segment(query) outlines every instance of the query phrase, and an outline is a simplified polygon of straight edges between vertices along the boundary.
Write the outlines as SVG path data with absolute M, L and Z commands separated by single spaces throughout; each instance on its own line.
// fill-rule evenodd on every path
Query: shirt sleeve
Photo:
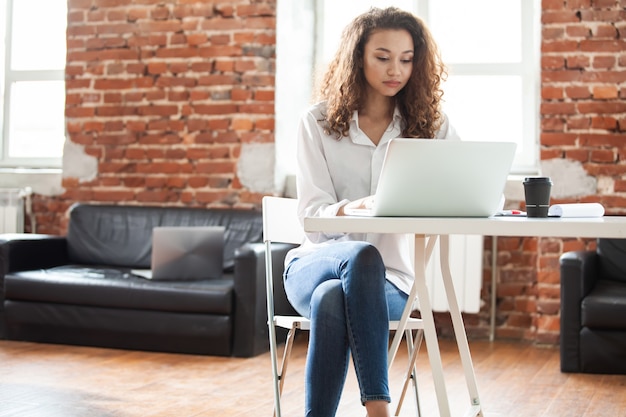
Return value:
M 308 111 L 301 120 L 298 130 L 297 139 L 297 160 L 296 179 L 298 198 L 298 215 L 302 224 L 304 217 L 331 217 L 336 215 L 341 206 L 348 204 L 348 200 L 337 201 L 337 197 L 326 161 L 322 140 L 328 140 L 312 111 Z M 343 233 L 335 234 L 321 233 L 307 233 L 308 239 L 315 243 L 318 243 L 343 236 Z

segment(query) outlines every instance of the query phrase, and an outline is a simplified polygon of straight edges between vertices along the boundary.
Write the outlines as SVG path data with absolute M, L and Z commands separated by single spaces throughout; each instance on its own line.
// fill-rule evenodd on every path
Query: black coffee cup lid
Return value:
M 552 183 L 550 177 L 526 177 L 524 180 L 525 183 Z

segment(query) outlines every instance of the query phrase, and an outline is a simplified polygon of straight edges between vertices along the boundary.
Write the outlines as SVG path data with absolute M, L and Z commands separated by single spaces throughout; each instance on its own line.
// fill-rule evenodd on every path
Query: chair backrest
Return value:
M 268 196 L 262 198 L 263 224 L 263 240 L 266 241 L 298 244 L 303 242 L 304 237 L 304 233 L 297 214 L 297 199 Z
M 298 244 L 304 241 L 304 233 L 297 214 L 297 199 L 266 196 L 262 198 L 263 239 L 265 246 L 265 259 L 266 293 L 268 325 L 270 346 L 270 354 L 273 376 L 275 416 L 281 417 L 280 398 L 281 389 L 279 379 L 277 356 L 276 325 L 274 307 L 274 281 L 278 285 L 282 285 L 282 279 L 273 276 L 272 243 L 285 243 Z

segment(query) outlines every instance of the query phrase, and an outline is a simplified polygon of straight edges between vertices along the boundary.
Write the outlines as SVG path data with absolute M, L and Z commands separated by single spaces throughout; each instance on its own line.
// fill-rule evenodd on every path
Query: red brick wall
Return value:
M 75 201 L 204 206 L 225 205 L 246 208 L 258 203 L 261 196 L 247 191 L 237 179 L 236 164 L 241 144 L 252 141 L 273 142 L 274 126 L 275 0 L 237 0 L 218 2 L 186 0 L 69 0 L 67 83 L 67 126 L 71 141 L 85 147 L 85 153 L 98 159 L 98 174 L 91 179 L 66 178 L 63 183 L 65 193 L 58 197 L 35 196 L 35 209 L 39 233 L 65 233 L 65 210 Z M 603 185 L 595 195 L 577 197 L 580 201 L 601 201 L 611 214 L 626 213 L 626 56 L 626 0 L 542 0 L 541 159 L 565 158 L 580 161 L 589 175 L 596 176 Z M 499 238 L 498 243 L 498 337 L 532 340 L 542 343 L 558 343 L 559 328 L 559 291 L 558 258 L 563 251 L 593 246 L 595 242 L 570 239 Z M 469 336 L 486 337 L 489 323 L 491 238 L 486 238 L 484 295 L 485 307 L 480 314 L 466 317 Z M 444 331 L 450 331 L 442 316 Z
M 57 198 L 35 198 L 35 207 L 39 233 L 64 233 L 66 227 L 64 214 L 69 205 L 76 201 L 203 206 L 221 205 L 248 208 L 259 203 L 261 196 L 249 192 L 238 182 L 236 165 L 241 145 L 248 142 L 274 142 L 275 1 L 238 0 L 219 2 L 183 0 L 69 0 L 67 37 L 66 98 L 67 130 L 71 141 L 83 147 L 86 155 L 97 159 L 97 175 L 93 178 L 64 178 L 65 193 Z M 74 158 L 67 164 L 81 164 L 82 160 Z

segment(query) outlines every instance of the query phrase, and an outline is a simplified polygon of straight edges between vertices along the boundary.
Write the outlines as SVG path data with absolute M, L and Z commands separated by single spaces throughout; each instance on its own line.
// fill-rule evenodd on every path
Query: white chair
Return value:
M 263 222 L 263 238 L 265 245 L 266 284 L 267 298 L 267 306 L 271 362 L 273 378 L 275 416 L 281 417 L 281 406 L 280 402 L 294 339 L 297 330 L 310 330 L 310 323 L 308 319 L 298 316 L 275 316 L 274 311 L 274 284 L 272 262 L 272 242 L 299 244 L 304 240 L 304 233 L 297 217 L 297 199 L 266 196 L 262 199 Z M 415 396 L 417 416 L 421 415 L 417 388 L 415 364 L 423 336 L 423 324 L 421 319 L 409 318 L 404 336 L 407 344 L 409 361 L 401 395 L 399 398 L 395 415 L 398 416 L 410 381 L 412 381 Z M 288 330 L 281 364 L 279 371 L 276 335 L 276 327 Z M 399 321 L 389 321 L 390 332 L 397 329 Z

